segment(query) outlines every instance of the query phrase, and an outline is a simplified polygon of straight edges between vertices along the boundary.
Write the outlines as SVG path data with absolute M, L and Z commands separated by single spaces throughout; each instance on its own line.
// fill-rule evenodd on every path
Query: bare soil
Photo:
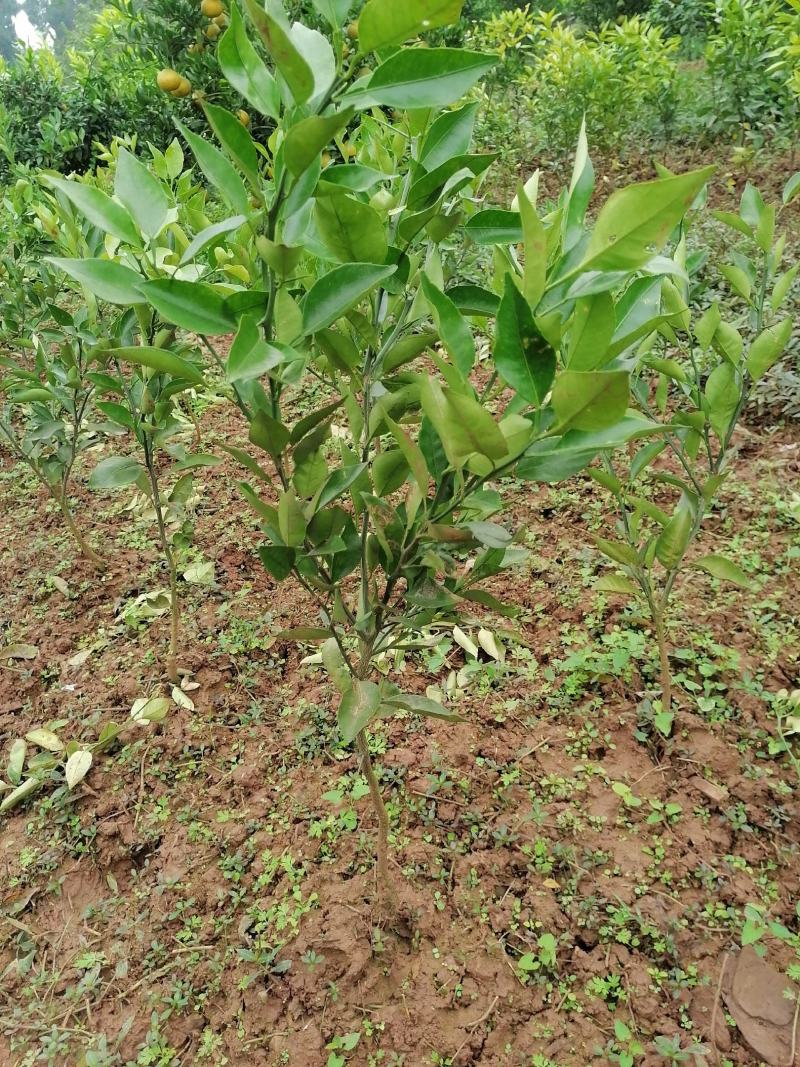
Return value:
M 404 916 L 387 923 L 377 904 L 372 857 L 373 815 L 359 782 L 356 756 L 337 741 L 330 686 L 301 658 L 313 650 L 272 639 L 282 628 L 315 622 L 315 609 L 291 582 L 278 587 L 257 563 L 257 524 L 235 488 L 241 473 L 232 460 L 199 475 L 196 544 L 216 568 L 213 589 L 184 585 L 182 666 L 200 687 L 190 692 L 196 710 L 175 708 L 162 726 L 129 730 L 75 791 L 48 793 L 0 822 L 0 1065 L 105 1063 L 312 1067 L 331 1064 L 577 1065 L 610 1063 L 614 1020 L 625 1022 L 647 1048 L 637 1064 L 668 1064 L 651 1043 L 658 1036 L 705 1045 L 698 1062 L 738 1064 L 769 1063 L 747 1043 L 722 992 L 723 971 L 738 957 L 745 905 L 755 904 L 797 936 L 800 844 L 796 782 L 785 756 L 769 754 L 775 731 L 764 694 L 798 685 L 797 526 L 782 508 L 800 473 L 800 434 L 743 429 L 737 471 L 704 535 L 703 551 L 731 551 L 755 576 L 757 591 L 737 592 L 690 571 L 682 581 L 672 634 L 678 710 L 673 737 L 660 740 L 642 724 L 648 696 L 656 693 L 656 661 L 646 622 L 616 597 L 607 602 L 590 588 L 599 564 L 588 535 L 603 520 L 605 500 L 588 478 L 566 488 L 518 487 L 513 519 L 528 524 L 529 564 L 497 581 L 494 591 L 524 608 L 517 622 L 482 617 L 509 648 L 508 662 L 465 691 L 460 725 L 392 719 L 381 721 L 372 742 L 392 820 L 392 861 Z M 62 736 L 93 742 L 105 721 L 126 722 L 135 698 L 164 692 L 165 617 L 131 630 L 117 611 L 139 593 L 166 585 L 150 527 L 123 510 L 123 497 L 79 491 L 78 517 L 110 561 L 102 577 L 68 554 L 58 516 L 26 476 L 4 456 L 0 481 L 4 641 L 36 645 L 37 658 L 0 664 L 0 743 L 55 720 Z M 245 443 L 244 427 L 234 411 L 219 406 L 203 413 L 204 439 Z M 441 667 L 409 660 L 403 685 L 421 690 L 464 661 L 455 645 Z M 768 966 L 781 974 L 796 960 L 792 945 L 768 933 L 762 940 Z M 540 962 L 542 934 L 557 938 L 556 963 Z M 103 1034 L 120 1059 L 87 1059 Z M 642 804 L 630 807 L 610 786 L 626 782 Z M 359 1033 L 353 1051 L 325 1048 L 337 1037 Z M 68 597 L 51 584 L 56 573 L 68 583 Z M 69 664 L 80 649 L 92 650 L 83 665 Z M 674 802 L 678 817 L 657 814 Z

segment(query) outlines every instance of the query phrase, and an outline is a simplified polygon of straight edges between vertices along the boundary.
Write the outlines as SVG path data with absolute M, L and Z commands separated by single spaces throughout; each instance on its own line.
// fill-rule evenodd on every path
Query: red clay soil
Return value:
M 183 666 L 199 687 L 189 693 L 196 710 L 174 708 L 163 726 L 131 730 L 68 798 L 61 791 L 18 810 L 0 824 L 0 1065 L 105 1063 L 316 1067 L 320 1065 L 579 1065 L 612 1063 L 614 1020 L 622 1020 L 646 1047 L 636 1064 L 668 1064 L 652 1043 L 658 1037 L 706 1046 L 699 1063 L 764 1063 L 737 1025 L 724 971 L 737 961 L 746 904 L 756 904 L 797 938 L 800 828 L 793 770 L 784 756 L 769 754 L 775 729 L 763 694 L 798 685 L 797 528 L 783 506 L 800 470 L 798 433 L 742 432 L 738 471 L 710 524 L 703 551 L 733 550 L 755 572 L 757 592 L 733 591 L 694 573 L 684 578 L 673 638 L 678 714 L 673 738 L 658 744 L 641 725 L 647 695 L 656 693 L 655 658 L 644 621 L 615 597 L 607 604 L 589 586 L 599 563 L 588 536 L 604 515 L 602 492 L 587 479 L 560 489 L 520 486 L 513 518 L 528 525 L 529 562 L 493 588 L 524 609 L 519 622 L 483 622 L 511 634 L 507 671 L 490 671 L 464 695 L 460 725 L 388 718 L 375 730 L 373 750 L 392 817 L 392 865 L 403 914 L 387 921 L 378 904 L 372 858 L 374 822 L 353 752 L 337 742 L 331 689 L 316 668 L 299 663 L 311 650 L 271 639 L 283 627 L 313 623 L 316 611 L 292 582 L 277 586 L 256 561 L 257 525 L 234 486 L 241 473 L 231 460 L 198 476 L 197 546 L 215 564 L 215 588 L 185 587 Z M 36 660 L 7 662 L 0 670 L 0 742 L 56 719 L 62 736 L 91 741 L 110 718 L 124 723 L 136 697 L 167 692 L 162 673 L 168 626 L 162 617 L 136 631 L 121 622 L 117 610 L 137 594 L 166 585 L 149 528 L 121 509 L 123 498 L 79 490 L 78 517 L 109 557 L 107 575 L 66 557 L 58 517 L 19 469 L 3 456 L 0 519 L 4 638 L 37 646 Z M 213 407 L 202 416 L 205 438 L 244 441 L 243 424 L 227 408 Z M 440 668 L 409 661 L 402 684 L 421 690 L 464 662 L 455 645 Z M 781 974 L 797 960 L 792 943 L 766 933 L 766 967 Z M 771 1044 L 767 1062 L 789 1062 L 792 1027 Z M 86 1059 L 103 1034 L 120 1059 Z M 608 653 L 582 666 L 567 659 L 590 648 Z M 613 783 L 628 783 L 640 806 L 626 805 Z M 539 946 L 545 933 L 558 940 L 554 963 Z M 356 1048 L 336 1051 L 335 1039 L 358 1033 Z M 68 598 L 47 579 L 56 573 L 68 582 Z M 83 665 L 69 665 L 80 648 L 92 650 Z M 677 818 L 658 805 L 680 804 Z

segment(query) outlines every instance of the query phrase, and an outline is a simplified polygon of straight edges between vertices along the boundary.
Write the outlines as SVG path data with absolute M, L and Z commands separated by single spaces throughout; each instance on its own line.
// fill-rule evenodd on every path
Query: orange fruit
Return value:
M 182 80 L 180 75 L 174 70 L 170 68 L 164 68 L 158 72 L 156 80 L 160 90 L 167 92 L 174 92 L 180 85 Z

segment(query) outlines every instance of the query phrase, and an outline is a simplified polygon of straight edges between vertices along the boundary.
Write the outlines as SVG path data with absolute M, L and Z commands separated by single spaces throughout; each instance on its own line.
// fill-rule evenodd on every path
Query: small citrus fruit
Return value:
M 156 80 L 160 90 L 167 92 L 171 92 L 177 89 L 180 85 L 181 81 L 181 76 L 175 70 L 168 68 L 164 68 L 158 72 Z
M 223 11 L 223 5 L 220 0 L 202 0 L 201 5 L 201 13 L 209 18 L 214 18 L 220 15 Z
M 247 111 L 241 109 L 237 111 L 237 116 L 241 124 L 246 127 L 250 125 L 250 117 Z
M 172 91 L 171 95 L 178 98 L 186 97 L 191 91 L 191 83 L 185 78 L 181 78 L 178 86 Z

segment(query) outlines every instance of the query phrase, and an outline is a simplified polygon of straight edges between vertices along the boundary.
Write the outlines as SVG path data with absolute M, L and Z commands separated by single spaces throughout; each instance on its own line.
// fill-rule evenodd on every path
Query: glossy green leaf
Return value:
M 322 488 L 316 501 L 316 508 L 322 509 L 349 489 L 357 480 L 366 468 L 367 463 L 358 463 L 340 468 L 332 473 Z
M 531 309 L 535 310 L 545 290 L 547 265 L 547 234 L 534 206 L 528 198 L 523 185 L 519 183 L 517 190 L 517 197 L 523 234 L 524 256 L 522 292 Z
M 458 22 L 464 0 L 406 0 L 402 4 L 392 0 L 368 0 L 359 15 L 359 45 L 365 53 L 402 43 L 428 30 Z
M 235 168 L 220 150 L 198 135 L 189 130 L 182 124 L 177 124 L 193 153 L 201 170 L 211 185 L 215 187 L 222 197 L 237 214 L 247 215 L 250 211 L 250 197 L 244 182 Z
M 145 279 L 130 268 L 114 261 L 99 259 L 81 259 L 45 257 L 45 261 L 50 263 L 77 281 L 96 296 L 110 303 L 127 306 L 138 303 L 146 303 L 140 287 Z
M 290 488 L 281 494 L 278 506 L 278 517 L 280 534 L 285 544 L 289 547 L 298 547 L 303 544 L 307 525 L 305 516 L 295 494 L 294 490 Z
M 482 245 L 505 244 L 514 244 L 521 243 L 525 237 L 520 213 L 501 209 L 487 209 L 478 212 L 468 220 L 465 226 L 465 232 L 477 244 Z
M 97 187 L 56 177 L 46 176 L 47 184 L 61 192 L 92 224 L 123 241 L 138 247 L 141 243 L 141 237 L 128 210 Z
M 436 431 L 451 465 L 455 468 L 461 467 L 466 459 L 474 453 L 496 462 L 507 455 L 508 447 L 502 433 L 492 417 L 472 396 L 442 387 L 436 379 L 425 377 L 420 380 L 420 395 L 423 409 Z
M 117 359 L 143 366 L 156 372 L 169 374 L 175 378 L 184 379 L 199 386 L 205 382 L 200 369 L 188 361 L 165 349 L 147 346 L 128 346 L 110 350 L 110 354 Z
M 613 574 L 603 576 L 596 581 L 594 585 L 595 590 L 618 595 L 630 595 L 634 596 L 638 595 L 639 591 L 638 587 L 629 579 L 624 576 Z
M 493 355 L 496 367 L 504 381 L 513 388 L 526 403 L 541 407 L 553 381 L 556 365 L 555 353 L 536 327 L 529 305 L 508 274 L 502 299 L 497 313 Z
M 601 430 L 611 426 L 625 415 L 629 398 L 629 374 L 624 371 L 579 371 L 567 370 L 557 378 L 552 395 L 552 403 L 560 424 L 584 431 Z
M 318 198 L 315 203 L 315 220 L 322 241 L 336 259 L 345 263 L 381 263 L 386 259 L 388 248 L 384 225 L 380 215 L 369 205 L 351 196 L 342 193 Z
M 284 144 L 284 160 L 289 171 L 296 176 L 303 174 L 320 156 L 323 150 L 328 146 L 335 135 L 346 126 L 353 114 L 353 109 L 349 108 L 338 112 L 322 116 L 308 116 L 291 127 L 287 132 Z M 325 181 L 331 181 L 330 171 L 325 171 Z
M 409 694 L 397 692 L 386 696 L 383 701 L 385 705 L 428 717 L 451 722 L 458 722 L 463 721 L 463 717 L 456 712 L 429 698 L 416 694 Z
M 232 382 L 241 381 L 249 381 L 257 378 L 285 361 L 283 353 L 277 348 L 264 340 L 258 317 L 251 314 L 242 315 L 236 336 L 229 352 L 225 368 L 227 379 Z
M 259 170 L 259 158 L 255 143 L 249 131 L 236 115 L 224 108 L 204 100 L 203 105 L 204 111 L 214 133 L 226 153 L 241 169 L 252 186 L 260 193 Z
M 381 699 L 379 687 L 373 682 L 354 679 L 351 688 L 342 696 L 337 713 L 337 721 L 342 738 L 347 743 L 352 742 L 355 738 L 379 712 Z
M 476 356 L 475 344 L 470 328 L 458 309 L 449 297 L 438 288 L 424 273 L 421 280 L 422 293 L 430 305 L 438 333 L 442 343 L 461 374 L 466 378 L 472 369 Z
M 400 49 L 380 65 L 372 76 L 366 89 L 350 97 L 353 103 L 369 102 L 397 108 L 417 108 L 444 107 L 462 98 L 475 83 L 497 63 L 497 57 L 458 49 L 442 48 L 424 49 Z
M 633 270 L 644 265 L 663 247 L 672 231 L 715 170 L 713 166 L 676 176 L 632 185 L 613 193 L 601 210 L 595 225 L 579 270 Z
M 432 124 L 425 138 L 420 154 L 420 162 L 427 171 L 432 171 L 456 156 L 462 155 L 468 151 L 471 142 L 478 106 L 477 102 L 471 102 L 458 109 L 441 114 Z
M 144 466 L 130 457 L 112 456 L 101 461 L 94 469 L 89 479 L 90 487 L 96 489 L 110 489 L 128 486 L 137 481 L 145 472 Z
M 671 518 L 658 537 L 655 547 L 655 554 L 658 559 L 667 570 L 671 570 L 678 566 L 684 555 L 691 539 L 693 520 L 692 510 L 685 495 L 677 506 Z
M 276 120 L 280 117 L 281 102 L 277 84 L 248 38 L 245 26 L 236 4 L 230 3 L 230 25 L 219 39 L 216 55 L 221 70 L 230 85 L 261 114 Z
M 615 329 L 615 314 L 614 301 L 609 293 L 599 293 L 589 297 L 583 297 L 576 301 L 570 332 L 569 345 L 566 364 L 569 369 L 577 371 L 589 371 L 602 367 L 609 359 L 608 352 Z
M 290 439 L 290 433 L 287 427 L 263 410 L 259 410 L 251 422 L 249 430 L 249 440 L 269 454 L 277 462 Z
M 793 329 L 793 322 L 790 317 L 781 322 L 766 328 L 751 344 L 747 358 L 746 364 L 748 372 L 754 380 L 758 379 L 780 358 L 789 342 Z
M 184 329 L 200 335 L 221 335 L 233 332 L 237 325 L 236 320 L 227 310 L 224 297 L 208 284 L 170 278 L 150 281 L 141 285 L 141 293 L 164 319 Z
M 715 554 L 709 554 L 692 561 L 692 566 L 703 570 L 712 576 L 736 585 L 742 588 L 749 589 L 753 588 L 753 582 L 739 566 L 723 556 Z
M 151 239 L 157 236 L 167 221 L 170 209 L 169 199 L 159 180 L 152 174 L 150 170 L 124 147 L 120 147 L 117 160 L 114 191 L 116 196 L 128 210 L 142 234 Z
M 247 220 L 244 215 L 236 215 L 204 228 L 191 241 L 181 256 L 180 264 L 184 265 L 190 262 L 206 248 L 219 237 L 239 229 Z
M 603 430 L 589 432 L 570 430 L 562 436 L 536 442 L 528 448 L 515 468 L 516 474 L 521 478 L 549 483 L 557 482 L 569 477 L 586 467 L 598 453 L 622 447 L 629 441 L 661 430 L 660 424 L 630 410 L 617 422 Z
M 329 326 L 357 304 L 367 293 L 395 272 L 396 267 L 365 263 L 350 263 L 335 268 L 318 279 L 307 293 L 302 303 L 303 321 L 303 332 L 307 335 L 315 333 Z
M 740 384 L 736 369 L 728 361 L 719 364 L 710 374 L 705 386 L 704 397 L 709 423 L 720 441 L 726 442 L 732 419 L 739 403 L 741 391 Z
M 245 6 L 250 17 L 260 34 L 276 66 L 289 88 L 296 104 L 303 104 L 310 98 L 314 90 L 314 77 L 311 69 L 293 41 L 289 24 L 282 6 L 277 0 L 266 0 L 264 8 L 255 0 L 245 0 Z

